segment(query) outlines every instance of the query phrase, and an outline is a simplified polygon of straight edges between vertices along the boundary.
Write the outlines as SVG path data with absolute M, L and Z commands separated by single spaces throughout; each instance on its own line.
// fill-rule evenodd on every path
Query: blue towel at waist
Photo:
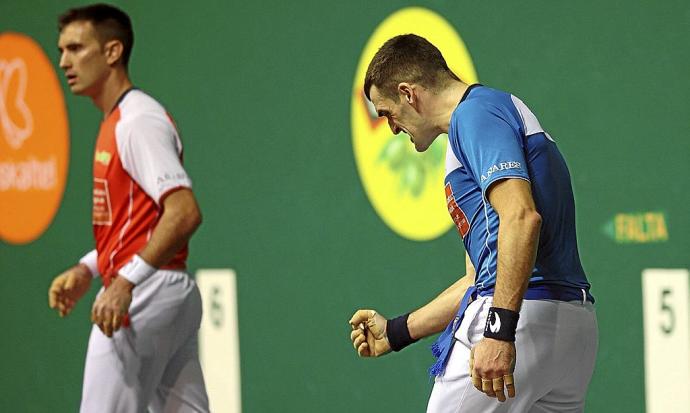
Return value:
M 442 375 L 445 369 L 454 342 L 453 338 L 462 321 L 465 312 L 470 303 L 478 296 L 493 296 L 494 291 L 493 287 L 481 291 L 477 291 L 476 287 L 472 286 L 467 291 L 461 300 L 459 308 L 454 319 L 439 336 L 431 347 L 432 353 L 438 360 L 430 367 L 429 372 L 432 377 Z M 536 284 L 529 286 L 523 298 L 527 300 L 544 300 L 573 301 L 588 301 L 594 304 L 594 299 L 588 290 L 573 287 L 550 284 Z
M 469 305 L 476 297 L 476 286 L 471 286 L 466 292 L 462 299 L 458 310 L 454 319 L 446 328 L 437 339 L 431 347 L 432 353 L 438 360 L 430 367 L 429 372 L 431 376 L 438 376 L 443 373 L 454 342 L 453 338 L 464 316 L 465 311 Z

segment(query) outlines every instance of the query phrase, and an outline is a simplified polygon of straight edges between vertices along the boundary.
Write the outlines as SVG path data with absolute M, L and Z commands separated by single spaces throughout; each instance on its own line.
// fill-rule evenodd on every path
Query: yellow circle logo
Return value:
M 66 181 L 69 153 L 69 136 L 67 116 L 62 89 L 52 65 L 40 46 L 30 37 L 15 33 L 0 34 L 0 238 L 12 244 L 28 243 L 38 238 L 50 225 L 60 205 Z
M 414 28 L 413 33 L 426 38 L 441 51 L 450 69 L 468 84 L 477 83 L 477 77 L 471 58 L 460 36 L 446 20 L 432 11 L 421 8 L 406 8 L 392 14 L 377 27 L 366 45 L 359 61 L 354 81 L 351 103 L 351 123 L 353 138 L 353 149 L 359 174 L 369 200 L 380 217 L 393 231 L 403 237 L 418 241 L 432 240 L 444 234 L 452 225 L 446 205 L 443 185 L 447 135 L 440 135 L 425 153 L 417 153 L 406 134 L 393 135 L 385 119 L 378 118 L 373 107 L 362 91 L 367 67 L 376 52 L 388 39 L 400 34 L 411 33 L 404 28 Z

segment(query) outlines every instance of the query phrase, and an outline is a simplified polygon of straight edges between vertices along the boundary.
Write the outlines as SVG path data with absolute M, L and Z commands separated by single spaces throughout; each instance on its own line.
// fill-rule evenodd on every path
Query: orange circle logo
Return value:
M 63 93 L 57 76 L 48 58 L 39 45 L 30 37 L 16 33 L 0 33 L 0 238 L 12 244 L 23 244 L 35 240 L 43 234 L 53 220 L 61 201 L 65 186 L 69 160 L 69 130 Z

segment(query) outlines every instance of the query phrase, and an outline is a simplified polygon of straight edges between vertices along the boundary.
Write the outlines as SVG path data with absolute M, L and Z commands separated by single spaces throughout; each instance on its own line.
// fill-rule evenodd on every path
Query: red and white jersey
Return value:
M 172 120 L 163 107 L 154 99 L 138 89 L 131 89 L 123 95 L 113 110 L 102 123 L 96 144 L 93 171 L 94 178 L 93 195 L 93 223 L 98 259 L 98 271 L 107 287 L 116 272 L 147 244 L 162 212 L 162 202 L 167 195 L 179 188 L 191 188 L 191 182 L 182 165 L 182 143 Z M 185 245 L 170 262 L 161 267 L 167 269 L 182 269 L 186 267 L 187 245 Z

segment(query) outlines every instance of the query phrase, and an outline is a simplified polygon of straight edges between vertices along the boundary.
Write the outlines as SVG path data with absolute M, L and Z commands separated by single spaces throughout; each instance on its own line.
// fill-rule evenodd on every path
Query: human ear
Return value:
M 118 40 L 111 40 L 104 45 L 106 55 L 107 63 L 111 65 L 115 64 L 122 56 L 123 50 L 124 48 L 122 43 Z
M 408 83 L 403 82 L 399 84 L 397 89 L 403 100 L 409 104 L 414 105 L 415 103 L 415 97 L 414 88 Z

